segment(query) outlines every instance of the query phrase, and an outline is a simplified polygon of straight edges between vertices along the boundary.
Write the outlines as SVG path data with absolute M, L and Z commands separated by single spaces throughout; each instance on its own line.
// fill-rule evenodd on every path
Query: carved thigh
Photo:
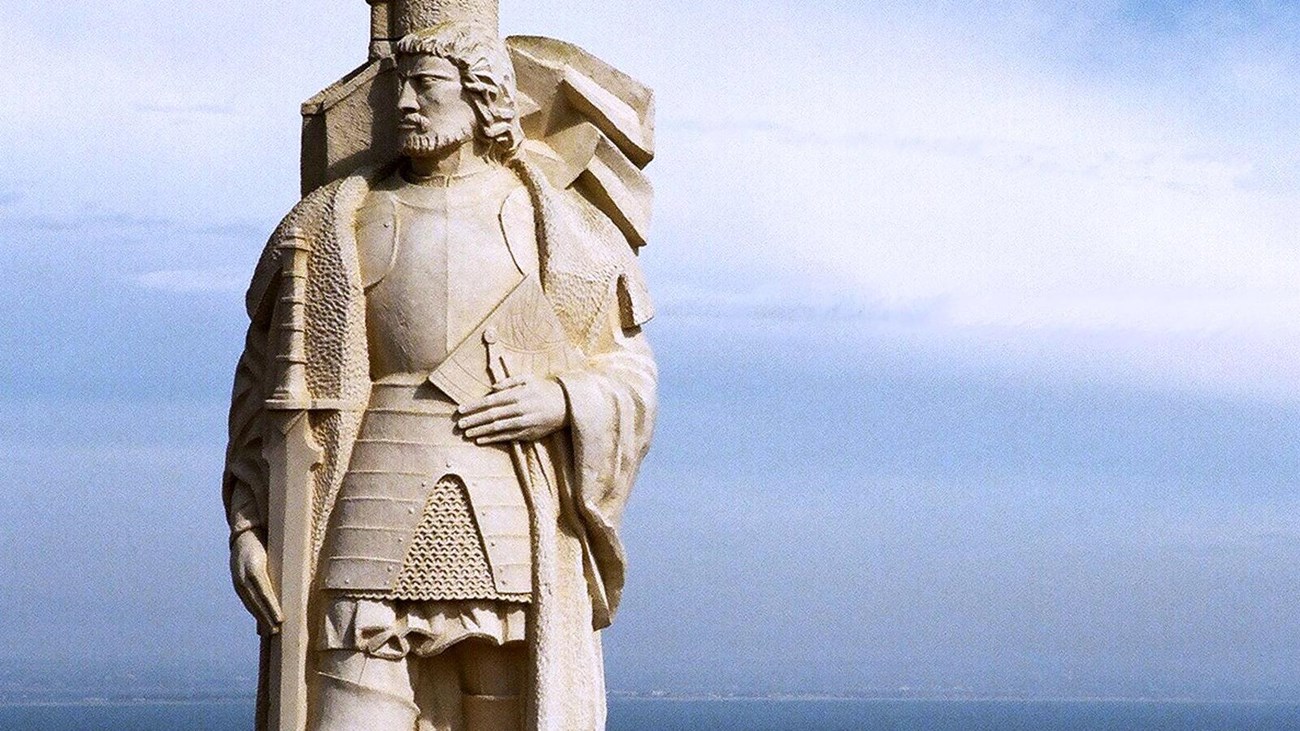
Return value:
M 378 658 L 358 651 L 334 650 L 320 652 L 313 712 L 313 731 L 414 731 L 419 713 L 407 658 L 393 660 Z

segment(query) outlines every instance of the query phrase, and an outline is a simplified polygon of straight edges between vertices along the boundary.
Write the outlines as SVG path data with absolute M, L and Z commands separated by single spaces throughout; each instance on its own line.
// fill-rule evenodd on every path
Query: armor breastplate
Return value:
M 374 381 L 394 374 L 430 372 L 443 362 L 446 357 L 518 283 L 523 274 L 512 255 L 502 229 L 500 215 L 503 199 L 520 184 L 508 170 L 491 170 L 441 188 L 398 184 L 375 192 L 359 216 L 358 245 L 366 294 L 367 328 Z
M 495 376 L 534 373 L 549 375 L 577 366 L 578 353 L 569 343 L 534 270 L 523 276 L 503 232 L 499 209 L 512 188 L 503 186 L 499 193 L 455 204 L 480 208 L 472 216 L 457 210 L 455 230 L 447 234 L 444 217 L 395 191 L 380 192 L 359 216 L 358 233 L 375 383 L 349 466 L 333 509 L 323 557 L 324 587 L 356 594 L 398 598 L 399 577 L 409 577 L 415 561 L 411 546 L 426 537 L 417 535 L 438 484 L 452 478 L 464 486 L 496 594 L 479 599 L 527 600 L 532 588 L 530 527 L 527 501 L 507 445 L 474 445 L 455 429 L 455 407 L 488 394 Z M 447 589 L 438 599 L 469 598 Z M 428 545 L 419 550 L 427 561 Z

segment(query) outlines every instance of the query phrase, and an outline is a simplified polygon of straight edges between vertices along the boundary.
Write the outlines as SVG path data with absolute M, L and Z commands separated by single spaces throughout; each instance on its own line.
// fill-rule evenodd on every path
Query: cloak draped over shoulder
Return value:
M 638 469 L 648 449 L 656 410 L 656 367 L 640 327 L 654 315 L 636 257 L 615 225 L 578 195 L 551 187 L 537 170 L 521 160 L 511 164 L 530 194 L 513 198 L 532 210 L 542 287 L 572 343 L 586 356 L 582 366 L 554 376 L 563 388 L 569 406 L 569 427 L 528 449 L 526 484 L 533 484 L 534 578 L 528 637 L 532 662 L 528 728 L 551 731 L 593 731 L 604 727 L 605 705 L 599 631 L 610 624 L 619 604 L 626 568 L 618 527 Z M 280 224 L 259 261 L 246 299 L 251 325 L 235 378 L 223 496 L 232 533 L 253 530 L 265 537 L 268 468 L 262 455 L 265 403 L 271 391 L 279 338 L 275 326 L 280 284 L 279 244 L 287 237 L 300 237 L 309 243 L 306 313 L 307 382 L 312 402 L 310 427 L 325 456 L 314 476 L 312 504 L 299 507 L 312 512 L 313 556 L 318 556 L 334 498 L 347 468 L 370 388 L 363 289 L 359 272 L 354 225 L 356 212 L 386 170 L 345 178 L 307 195 Z M 317 628 L 322 602 L 315 600 L 308 606 L 309 626 Z

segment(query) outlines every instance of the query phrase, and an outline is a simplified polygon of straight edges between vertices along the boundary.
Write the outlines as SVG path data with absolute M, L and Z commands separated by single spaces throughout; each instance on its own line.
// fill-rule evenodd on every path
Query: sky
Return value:
M 630 574 L 624 607 L 606 639 L 609 688 L 626 691 L 1300 699 L 1300 135 L 1300 5 L 1289 2 L 746 2 L 502 0 L 502 31 L 552 36 L 576 43 L 657 89 L 656 221 L 642 259 L 661 313 L 648 330 L 662 368 L 660 425 L 626 520 Z M 266 236 L 297 199 L 298 104 L 365 60 L 368 20 L 362 0 L 203 3 L 178 9 L 143 0 L 2 1 L 0 224 L 0 460 L 0 686 L 60 682 L 73 667 L 110 684 L 146 677 L 161 687 L 218 682 L 248 689 L 256 666 L 252 626 L 230 588 L 219 492 L 226 404 L 243 333 L 242 291 Z

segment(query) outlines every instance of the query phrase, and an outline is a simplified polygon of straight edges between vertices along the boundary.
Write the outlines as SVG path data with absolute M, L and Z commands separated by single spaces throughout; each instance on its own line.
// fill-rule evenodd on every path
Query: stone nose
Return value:
M 398 101 L 398 109 L 404 114 L 414 113 L 419 111 L 416 95 L 413 87 L 409 80 L 402 80 L 400 87 Z

